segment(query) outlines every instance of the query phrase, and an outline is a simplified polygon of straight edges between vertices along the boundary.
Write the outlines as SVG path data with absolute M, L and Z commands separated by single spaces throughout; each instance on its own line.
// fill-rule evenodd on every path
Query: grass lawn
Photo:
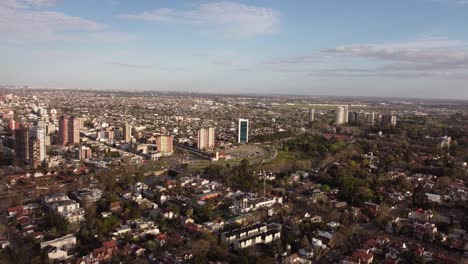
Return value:
M 279 160 L 296 160 L 301 158 L 301 154 L 298 152 L 292 152 L 278 150 L 278 154 L 275 160 L 273 160 L 273 162 Z

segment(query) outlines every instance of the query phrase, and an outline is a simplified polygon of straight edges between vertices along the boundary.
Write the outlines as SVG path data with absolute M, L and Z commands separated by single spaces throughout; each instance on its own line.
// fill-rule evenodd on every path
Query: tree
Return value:
M 437 187 L 443 189 L 449 187 L 451 183 L 451 179 L 447 176 L 443 176 L 438 178 Z
M 322 185 L 322 188 L 321 188 L 323 192 L 327 192 L 330 191 L 330 186 L 326 184 Z
M 55 236 L 62 236 L 68 233 L 69 231 L 69 222 L 63 218 L 60 214 L 53 212 L 49 212 L 45 214 L 43 218 L 45 227 L 52 230 Z
M 410 250 L 406 250 L 408 251 L 405 251 L 401 254 L 403 259 L 406 263 L 417 264 L 424 264 L 425 262 L 423 257 L 418 255 L 412 251 Z
M 390 212 L 390 207 L 386 204 L 384 203 L 379 206 L 379 209 L 377 217 L 376 216 L 375 221 L 380 228 L 384 228 L 387 220 L 388 220 Z
M 426 193 L 422 185 L 420 185 L 414 189 L 412 197 L 413 202 L 413 206 L 421 206 L 421 207 L 426 205 L 426 197 L 425 193 Z
M 214 204 L 210 201 L 209 200 L 206 204 L 201 207 L 197 214 L 198 217 L 203 221 L 209 221 L 213 215 Z
M 194 256 L 195 256 L 201 259 L 206 259 L 206 255 L 208 254 L 210 248 L 210 244 L 209 241 L 203 239 L 199 239 L 194 241 L 191 243 L 191 248 Z
M 13 195 L 9 197 L 10 199 L 10 207 L 14 207 L 23 205 L 23 198 L 22 194 L 16 194 L 14 195 Z
M 190 218 L 193 214 L 193 209 L 194 208 L 190 207 L 185 211 L 185 216 L 189 217 Z
M 304 235 L 300 243 L 300 247 L 303 248 L 308 248 L 310 247 L 310 243 L 308 238 L 306 238 L 308 237 Z

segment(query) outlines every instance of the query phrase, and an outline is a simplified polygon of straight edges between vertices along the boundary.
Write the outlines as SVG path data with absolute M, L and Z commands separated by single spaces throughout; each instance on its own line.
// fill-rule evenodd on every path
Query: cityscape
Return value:
M 70 0 L 0 0 L 0 160 L 0 264 L 97 264 L 102 263 L 159 264 L 315 264 L 468 264 L 468 34 L 468 2 L 455 0 L 335 1 L 223 1 L 201 0 L 186 1 Z
M 2 169 L 1 186 L 2 234 L 0 238 L 3 256 L 15 263 L 37 262 L 92 263 L 118 262 L 159 263 L 248 263 L 326 263 L 460 263 L 467 257 L 468 189 L 466 179 L 467 129 L 467 102 L 405 100 L 281 97 L 165 93 L 157 92 L 125 93 L 101 91 L 42 90 L 17 87 L 2 89 Z

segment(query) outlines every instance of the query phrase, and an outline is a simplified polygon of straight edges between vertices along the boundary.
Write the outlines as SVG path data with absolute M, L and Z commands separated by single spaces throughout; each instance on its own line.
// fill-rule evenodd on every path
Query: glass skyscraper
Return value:
M 249 120 L 247 119 L 239 119 L 238 128 L 238 143 L 247 143 L 248 141 L 249 122 Z

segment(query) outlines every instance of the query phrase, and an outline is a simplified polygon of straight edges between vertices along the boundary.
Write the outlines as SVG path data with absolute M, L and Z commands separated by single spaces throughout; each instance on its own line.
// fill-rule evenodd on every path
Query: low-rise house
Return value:
M 212 232 L 216 232 L 224 228 L 224 226 L 225 222 L 222 220 L 213 220 L 215 221 L 207 222 L 203 223 L 203 227 L 208 230 Z
M 267 244 L 280 239 L 281 233 L 281 227 L 277 227 L 270 226 L 270 228 L 265 224 L 258 223 L 242 228 L 236 229 L 232 231 L 221 233 L 221 241 L 228 244 L 233 245 L 237 249 L 241 249 L 249 247 L 258 244 Z
M 352 256 L 360 260 L 360 263 L 367 264 L 373 263 L 374 255 L 368 252 L 366 252 L 362 250 L 357 250 L 353 252 Z
M 340 264 L 360 264 L 360 259 L 352 256 L 345 256 L 340 262 Z
M 437 227 L 433 224 L 427 222 L 423 224 L 422 224 L 418 222 L 414 222 L 413 227 L 413 231 L 416 238 L 422 240 L 428 238 L 433 239 L 435 234 L 437 231 Z
M 102 196 L 102 190 L 101 190 L 97 188 L 89 188 L 85 189 L 81 189 L 76 191 L 71 192 L 70 196 L 73 199 L 79 203 L 80 203 L 81 207 L 85 208 L 92 205 L 98 201 Z
M 54 261 L 63 261 L 69 258 L 68 251 L 60 248 L 49 246 L 46 247 L 42 250 L 47 253 L 48 259 Z
M 310 260 L 303 258 L 296 253 L 293 254 L 285 258 L 282 262 L 282 264 L 310 264 L 311 262 Z
M 306 248 L 302 248 L 298 250 L 298 254 L 302 257 L 308 259 L 312 259 L 314 257 L 314 253 L 313 250 L 311 250 Z
M 425 193 L 427 201 L 432 203 L 436 203 L 440 204 L 441 202 L 441 195 L 433 194 L 429 193 Z
M 113 213 L 118 213 L 122 212 L 123 208 L 123 206 L 121 202 L 119 201 L 114 201 L 116 202 L 111 202 L 109 206 L 109 210 Z
M 116 236 L 120 236 L 131 232 L 131 230 L 130 226 L 126 225 L 122 225 L 124 226 L 119 227 L 114 230 L 116 231 L 112 233 L 112 235 L 118 237 Z
M 430 211 L 425 211 L 418 209 L 419 210 L 412 211 L 409 213 L 408 214 L 408 219 L 425 223 L 425 222 L 429 222 L 432 218 L 433 217 L 433 213 Z
M 283 204 L 283 197 L 263 197 L 257 198 L 252 195 L 243 195 L 236 197 L 230 209 L 232 213 L 246 213 L 257 210 L 261 208 L 269 208 L 277 204 L 279 205 Z
M 45 196 L 43 200 L 45 204 L 50 210 L 58 213 L 68 221 L 72 223 L 77 223 L 85 220 L 84 215 L 84 211 L 77 202 L 74 201 L 64 194 L 51 194 L 46 196 Z
M 102 247 L 93 250 L 93 257 L 97 259 L 99 261 L 107 261 L 109 260 L 118 253 L 118 250 L 117 245 L 115 240 L 111 240 L 102 243 Z
M 54 260 L 63 260 L 68 258 L 68 251 L 76 246 L 77 241 L 75 236 L 72 234 L 70 234 L 53 240 L 47 241 L 40 243 L 40 246 L 41 250 L 45 250 L 46 251 L 49 258 L 49 259 Z

